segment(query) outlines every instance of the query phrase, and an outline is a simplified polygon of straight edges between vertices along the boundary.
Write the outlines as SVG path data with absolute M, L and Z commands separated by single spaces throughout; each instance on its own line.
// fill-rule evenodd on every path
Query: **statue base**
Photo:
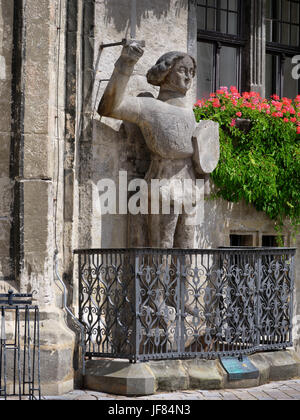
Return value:
M 208 390 L 219 389 L 247 388 L 259 386 L 272 381 L 289 380 L 300 376 L 300 357 L 292 350 L 258 353 L 247 357 L 249 361 L 257 371 L 256 377 L 241 377 L 233 381 L 229 377 L 219 360 L 206 360 L 198 359 L 186 360 L 152 361 L 133 364 L 125 361 L 108 359 L 96 360 L 91 360 L 87 362 L 83 388 L 96 391 L 119 395 L 134 396 L 151 395 L 163 391 L 167 392 L 194 389 Z

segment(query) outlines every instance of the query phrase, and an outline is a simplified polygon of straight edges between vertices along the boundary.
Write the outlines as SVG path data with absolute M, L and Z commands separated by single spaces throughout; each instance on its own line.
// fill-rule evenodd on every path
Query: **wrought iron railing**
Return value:
M 292 346 L 292 321 L 295 248 L 226 248 L 210 250 L 148 249 L 131 249 L 77 250 L 79 281 L 79 320 L 86 328 L 86 357 L 127 358 L 132 361 L 199 357 L 204 358 L 216 358 L 220 356 L 235 356 L 265 350 L 283 349 Z
M 20 399 L 41 400 L 40 372 L 40 346 L 39 323 L 39 309 L 37 305 L 32 305 L 32 294 L 17 294 L 10 290 L 7 294 L 0 294 L 0 390 L 0 399 L 8 400 L 11 396 Z

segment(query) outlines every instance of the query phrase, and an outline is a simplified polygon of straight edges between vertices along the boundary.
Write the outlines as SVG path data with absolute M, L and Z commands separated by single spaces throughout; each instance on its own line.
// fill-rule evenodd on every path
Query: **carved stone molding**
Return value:
M 266 40 L 264 19 L 265 11 L 264 0 L 251 0 L 251 15 L 250 38 L 250 89 L 257 91 L 263 96 L 265 95 L 265 54 Z

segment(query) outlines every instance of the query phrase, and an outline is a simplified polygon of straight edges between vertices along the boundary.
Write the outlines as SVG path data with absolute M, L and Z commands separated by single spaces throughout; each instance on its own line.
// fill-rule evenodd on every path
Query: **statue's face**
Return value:
M 192 60 L 189 56 L 185 56 L 185 57 L 179 60 L 172 69 L 166 78 L 162 86 L 166 87 L 171 90 L 180 92 L 181 93 L 186 94 L 189 89 L 190 89 L 194 75 L 194 64 Z

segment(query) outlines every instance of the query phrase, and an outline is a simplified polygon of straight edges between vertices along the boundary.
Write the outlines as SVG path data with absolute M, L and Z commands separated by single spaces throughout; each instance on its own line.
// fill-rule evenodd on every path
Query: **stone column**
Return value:
M 12 79 L 11 71 L 12 65 L 12 48 L 14 13 L 14 6 L 12 0 L 0 0 L 0 142 L 1 146 L 0 151 L 0 293 L 6 293 L 14 279 L 11 257 L 12 249 L 10 245 L 10 241 L 12 221 L 11 215 L 13 191 L 13 183 L 11 177 L 11 157 L 10 153 L 11 145 L 11 101 Z
M 196 62 L 198 58 L 197 55 L 197 1 L 193 0 L 188 1 L 188 10 L 187 43 L 187 51 L 191 56 L 195 58 Z M 194 83 L 189 95 L 193 98 L 193 102 L 196 102 L 197 97 L 197 83 Z
M 12 150 L 14 162 L 13 167 L 15 187 L 14 217 L 16 222 L 14 232 L 14 249 L 16 286 L 17 292 L 26 293 L 35 292 L 34 296 L 40 308 L 41 368 L 41 380 L 43 395 L 59 394 L 73 389 L 73 361 L 74 335 L 67 326 L 62 308 L 62 293 L 56 280 L 54 269 L 54 250 L 58 249 L 59 260 L 62 260 L 63 192 L 63 168 L 64 100 L 65 67 L 63 59 L 64 53 L 64 32 L 65 0 L 15 0 L 14 41 L 14 65 L 15 89 L 13 98 L 15 123 L 13 127 L 14 149 Z
M 95 24 L 95 2 L 92 0 L 84 0 L 82 3 L 82 23 L 81 56 L 81 68 L 80 66 L 82 88 L 81 93 L 82 104 L 80 116 L 80 129 L 79 148 L 78 152 L 79 156 L 78 165 L 79 210 L 78 231 L 78 246 L 81 248 L 92 248 L 92 235 L 91 231 L 92 223 L 93 191 L 91 182 L 92 176 L 92 169 L 91 164 L 93 157 L 93 113 L 92 96 L 95 82 L 94 55 L 94 46 L 95 40 L 94 36 Z
M 250 37 L 249 57 L 250 79 L 250 90 L 256 91 L 260 93 L 263 98 L 265 95 L 265 63 L 266 41 L 264 18 L 265 12 L 264 0 L 251 0 Z

